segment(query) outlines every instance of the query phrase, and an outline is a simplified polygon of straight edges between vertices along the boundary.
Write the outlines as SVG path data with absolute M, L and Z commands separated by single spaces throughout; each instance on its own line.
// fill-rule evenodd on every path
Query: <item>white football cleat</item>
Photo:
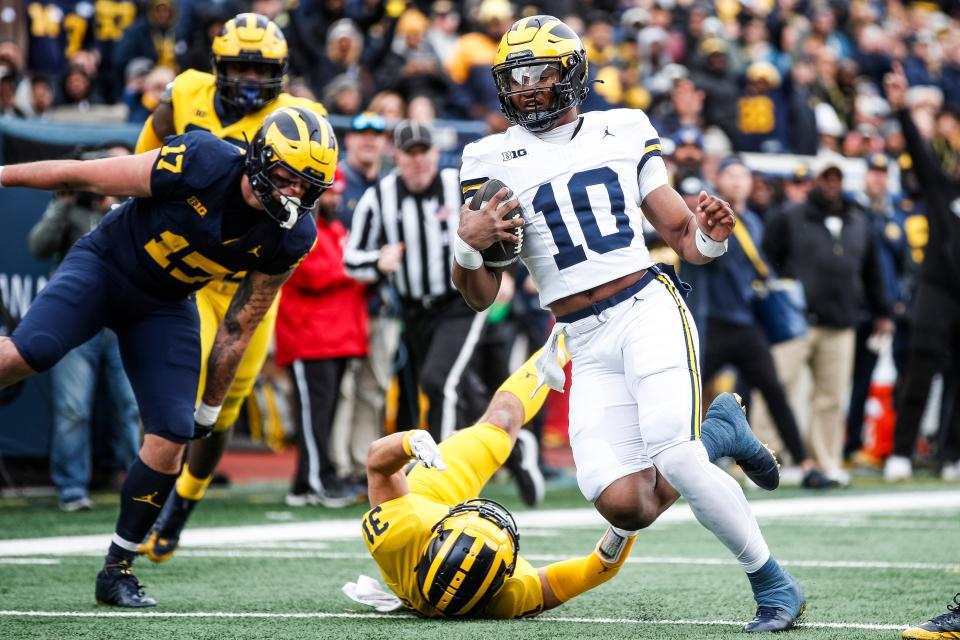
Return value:
M 910 459 L 902 456 L 892 455 L 886 459 L 883 474 L 884 480 L 888 482 L 895 482 L 910 479 L 912 476 L 912 464 Z
M 944 463 L 941 470 L 941 479 L 945 481 L 960 481 L 960 459 L 952 463 Z

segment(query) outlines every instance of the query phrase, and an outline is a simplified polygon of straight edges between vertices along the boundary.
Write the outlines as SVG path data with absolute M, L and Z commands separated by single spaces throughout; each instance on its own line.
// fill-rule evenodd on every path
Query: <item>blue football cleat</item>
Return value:
M 164 504 L 161 511 L 147 537 L 138 547 L 137 552 L 142 555 L 146 555 L 152 562 L 159 563 L 167 561 L 171 558 L 178 547 L 181 534 L 191 513 L 197 502 L 180 496 L 174 490 Z
M 788 581 L 782 588 L 766 592 L 763 597 L 758 599 L 758 606 L 755 617 L 743 627 L 743 631 L 752 633 L 759 632 L 779 632 L 791 629 L 805 612 L 806 604 L 805 596 L 802 589 L 796 579 L 788 573 L 784 573 Z
M 105 565 L 96 578 L 95 596 L 98 604 L 118 606 L 128 608 L 140 608 L 156 606 L 156 601 L 146 595 L 142 586 L 132 572 L 130 562 L 120 562 L 118 563 Z
M 778 488 L 780 479 L 779 466 L 771 450 L 759 441 L 750 428 L 740 396 L 732 393 L 720 393 L 707 409 L 706 420 L 714 420 L 726 426 L 730 431 L 733 443 L 730 451 L 722 452 L 727 456 L 732 457 L 750 479 L 761 488 L 770 491 Z

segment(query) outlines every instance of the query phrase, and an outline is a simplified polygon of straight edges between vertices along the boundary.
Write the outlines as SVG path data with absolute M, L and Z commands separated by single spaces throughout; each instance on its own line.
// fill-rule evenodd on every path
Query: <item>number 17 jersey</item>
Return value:
M 581 114 L 572 139 L 565 143 L 549 143 L 517 125 L 466 146 L 460 176 L 465 200 L 490 179 L 499 179 L 513 191 L 522 208 L 525 224 L 521 256 L 540 292 L 540 303 L 545 307 L 556 300 L 589 289 L 653 265 L 643 238 L 640 204 L 649 193 L 668 182 L 658 134 L 643 111 L 628 108 Z

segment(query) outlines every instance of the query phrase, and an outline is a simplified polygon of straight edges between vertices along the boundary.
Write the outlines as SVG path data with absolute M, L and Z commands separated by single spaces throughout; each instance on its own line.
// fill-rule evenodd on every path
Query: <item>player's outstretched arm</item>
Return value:
M 695 264 L 704 264 L 725 253 L 727 240 L 736 222 L 733 210 L 726 201 L 701 191 L 696 211 L 691 212 L 679 194 L 668 185 L 662 185 L 649 193 L 642 203 L 643 212 L 657 231 L 672 249 L 686 261 Z
M 585 557 L 557 562 L 540 569 L 540 577 L 543 590 L 544 610 L 553 608 L 604 583 L 616 575 L 626 560 L 635 541 L 637 534 L 628 535 L 609 526 L 607 531 L 598 543 L 594 551 Z
M 200 405 L 197 410 L 196 421 L 197 431 L 194 437 L 204 437 L 211 432 L 241 359 L 256 329 L 271 306 L 281 287 L 291 274 L 292 270 L 276 275 L 270 275 L 253 271 L 249 272 L 239 284 L 217 333 L 207 364 L 207 376 Z
M 0 167 L 0 187 L 23 187 L 54 191 L 82 191 L 121 197 L 149 197 L 151 193 L 151 172 L 159 153 L 159 149 L 142 154 L 83 161 L 77 160 L 57 160 L 26 163 Z
M 403 468 L 413 459 L 427 467 L 443 471 L 446 467 L 438 447 L 429 432 L 422 430 L 411 430 L 385 436 L 373 442 L 369 447 L 367 462 L 368 498 L 372 508 L 390 500 L 407 495 L 409 489 Z

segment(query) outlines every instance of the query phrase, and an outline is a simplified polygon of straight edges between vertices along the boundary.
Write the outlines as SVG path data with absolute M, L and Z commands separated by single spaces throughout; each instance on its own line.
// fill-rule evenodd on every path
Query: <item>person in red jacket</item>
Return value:
M 283 287 L 277 319 L 275 360 L 278 366 L 289 367 L 295 390 L 299 455 L 297 470 L 285 502 L 290 506 L 322 505 L 329 507 L 341 507 L 354 503 L 355 497 L 339 479 L 330 456 L 330 440 L 339 387 L 348 359 L 367 356 L 368 321 L 364 285 L 349 277 L 344 271 L 343 254 L 347 233 L 336 214 L 346 181 L 338 170 L 333 186 L 320 197 L 316 220 L 318 230 L 316 244 Z

